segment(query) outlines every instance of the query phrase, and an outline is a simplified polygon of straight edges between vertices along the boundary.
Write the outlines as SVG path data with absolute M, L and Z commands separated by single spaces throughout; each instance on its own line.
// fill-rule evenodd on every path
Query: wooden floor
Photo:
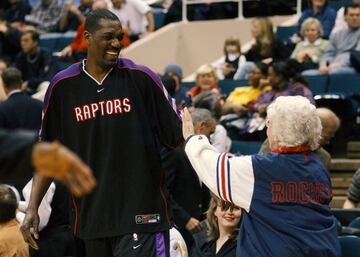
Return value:
M 329 206 L 336 208 L 341 208 L 343 204 L 346 199 L 348 188 L 351 183 L 353 174 L 360 166 L 360 159 L 347 159 L 343 158 L 339 159 L 334 158 L 336 159 L 332 159 L 331 166 L 331 178 L 333 189 L 333 199 Z

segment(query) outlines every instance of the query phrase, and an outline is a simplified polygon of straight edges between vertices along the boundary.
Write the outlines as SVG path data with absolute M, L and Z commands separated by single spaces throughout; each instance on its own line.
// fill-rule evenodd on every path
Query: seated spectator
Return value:
M 17 207 L 17 200 L 16 196 L 14 192 L 9 186 L 5 185 L 0 185 L 0 256 L 7 257 L 13 256 L 20 257 L 28 257 L 29 255 L 28 245 L 25 242 L 20 231 L 20 227 L 15 218 L 16 211 Z
M 25 15 L 30 14 L 31 10 L 32 9 L 27 0 L 10 0 L 10 4 L 11 4 L 10 8 L 7 9 L 5 13 L 6 15 L 6 19 L 12 28 L 22 29 L 20 28 L 24 25 L 25 19 Z
M 42 0 L 38 5 L 34 7 L 30 14 L 25 16 L 25 21 L 27 24 L 35 26 L 37 30 L 45 33 L 58 31 L 58 29 L 60 18 L 64 10 L 63 0 Z
M 203 227 L 202 231 L 194 235 L 196 244 L 191 257 L 236 257 L 236 236 L 239 230 L 242 213 L 242 210 L 238 207 L 233 205 L 232 203 L 221 200 L 215 196 L 213 196 L 210 202 L 206 220 L 202 222 Z
M 66 3 L 66 6 L 64 11 L 59 21 L 59 31 L 70 31 L 68 30 L 75 31 L 82 24 L 84 23 L 86 15 L 91 11 L 92 4 L 93 0 L 81 0 L 79 6 L 77 6 L 73 3 L 70 1 Z
M 347 198 L 343 205 L 344 210 L 345 209 L 349 209 L 356 208 L 358 204 L 360 201 L 360 169 L 358 169 L 355 173 L 352 179 L 352 182 L 348 189 Z
M 67 46 L 61 51 L 57 55 L 62 58 L 70 59 L 70 62 L 76 62 L 81 60 L 85 58 L 86 56 L 87 48 L 87 44 L 85 39 L 84 34 L 85 27 L 84 22 L 78 26 L 76 35 L 72 41 L 72 43 Z M 92 10 L 101 9 L 107 9 L 107 5 L 106 1 L 100 0 L 96 0 L 92 5 Z M 124 39 L 124 47 L 125 45 L 125 37 Z
M 348 26 L 346 22 L 344 17 L 344 13 L 345 7 L 341 7 L 337 12 L 335 24 L 331 33 L 332 34 L 344 29 L 348 29 Z M 360 5 L 360 0 L 352 0 L 352 4 L 353 3 Z
M 264 91 L 272 90 L 267 79 L 268 71 L 268 65 L 264 63 L 260 62 L 255 62 L 252 66 L 248 75 L 248 82 L 249 86 L 241 86 L 234 89 L 227 98 L 225 102 L 222 106 L 222 114 L 233 113 L 244 113 L 246 110 L 246 105 L 250 102 L 256 100 L 260 94 Z
M 231 116 L 225 116 L 220 119 L 220 123 L 226 128 L 231 139 L 236 140 L 264 140 L 265 135 L 264 132 L 267 112 L 267 108 L 274 100 L 280 96 L 292 96 L 299 95 L 308 98 L 310 102 L 314 104 L 313 94 L 307 86 L 307 83 L 304 78 L 294 71 L 294 70 L 287 62 L 278 62 L 272 64 L 269 68 L 268 77 L 272 90 L 262 92 L 256 100 L 248 103 L 246 112 L 244 113 Z
M 195 82 L 195 86 L 189 89 L 189 93 L 191 96 L 193 101 L 197 95 L 203 92 L 212 92 L 216 94 L 220 95 L 220 90 L 218 86 L 218 78 L 216 74 L 215 70 L 212 66 L 208 64 L 204 64 L 197 69 L 196 74 Z
M 219 79 L 237 79 L 239 76 L 242 68 L 246 62 L 245 56 L 241 54 L 241 46 L 240 39 L 233 36 L 226 39 L 224 45 L 224 55 L 218 62 L 215 66 L 217 71 L 217 75 Z
M 22 83 L 22 76 L 21 72 L 17 69 L 12 67 L 4 70 L 1 76 L 3 82 L 4 88 L 8 98 L 4 102 L 0 103 L 0 128 L 12 130 L 17 129 L 23 129 L 34 130 L 39 131 L 40 127 L 41 120 L 42 114 L 42 102 L 38 100 L 32 98 L 21 91 Z
M 30 94 L 34 94 L 40 90 L 45 91 L 49 82 L 59 69 L 53 58 L 51 54 L 48 50 L 39 47 L 39 33 L 34 30 L 24 30 L 21 35 L 21 45 L 22 51 L 17 55 L 15 59 L 14 66 L 19 69 L 22 73 L 23 77 L 23 84 L 22 89 L 27 91 Z
M 155 30 L 154 17 L 150 7 L 142 0 L 111 0 L 112 6 L 108 9 L 111 11 L 120 19 L 124 32 L 130 37 L 130 41 L 133 42 L 148 35 Z
M 166 186 L 169 197 L 169 202 L 173 215 L 174 222 L 176 226 L 186 242 L 188 249 L 192 249 L 194 241 L 192 235 L 201 229 L 200 222 L 204 217 L 204 214 L 208 207 L 210 196 L 207 188 L 205 188 L 200 182 L 184 151 L 183 147 L 178 147 L 163 156 L 163 168 L 166 173 Z M 194 108 L 191 113 L 195 130 L 209 138 L 211 134 L 215 131 L 216 121 L 212 116 L 211 112 L 205 109 Z
M 331 35 L 328 46 L 323 55 L 320 62 L 320 68 L 317 70 L 310 70 L 304 71 L 303 75 L 331 74 L 355 74 L 356 70 L 351 66 L 350 61 L 350 50 L 360 50 L 360 6 L 356 4 L 350 4 L 345 7 L 344 15 L 346 22 L 348 25 L 348 29 L 342 30 L 335 33 Z
M 193 103 L 193 107 L 200 109 L 206 109 L 210 111 L 213 117 L 216 121 L 220 118 L 221 112 L 221 107 L 223 104 L 223 100 L 216 92 L 206 91 L 208 92 L 203 92 L 197 95 L 194 99 Z M 216 124 L 215 130 L 210 136 L 210 141 L 213 146 L 220 152 L 229 151 L 231 147 L 232 143 L 231 139 L 228 136 L 226 129 L 220 124 Z
M 179 109 L 184 109 L 182 108 L 187 107 L 191 106 L 191 98 L 186 88 L 181 87 L 181 84 L 183 76 L 183 72 L 180 66 L 176 64 L 170 64 L 165 67 L 164 73 L 174 78 L 176 83 L 175 91 L 173 97 L 175 98 L 176 104 Z
M 314 69 L 319 68 L 319 64 L 320 60 L 326 49 L 328 45 L 328 41 L 323 39 L 322 40 L 323 30 L 321 24 L 317 19 L 313 18 L 308 18 L 302 23 L 301 28 L 301 35 L 304 39 L 297 44 L 294 50 L 291 55 L 291 58 L 297 61 L 299 65 L 299 72 L 310 69 Z
M 273 61 L 277 61 L 286 59 L 289 55 L 289 52 L 280 40 L 277 39 L 273 31 L 273 26 L 271 21 L 267 18 L 257 18 L 252 20 L 251 25 L 251 33 L 253 38 L 255 42 L 251 47 L 249 51 L 245 55 L 247 62 L 264 62 L 268 64 Z M 242 77 L 238 79 L 243 79 Z
M 4 12 L 0 9 L 0 58 L 5 59 L 6 59 L 10 62 L 12 62 L 16 55 L 21 51 L 20 44 L 20 32 L 17 28 L 12 28 L 11 26 L 6 20 Z
M 336 220 L 332 214 L 329 206 L 332 196 L 330 176 L 316 156 L 311 152 L 317 148 L 321 130 L 320 120 L 315 113 L 315 106 L 310 104 L 309 100 L 301 96 L 285 96 L 277 98 L 269 107 L 266 126 L 272 152 L 265 155 L 233 156 L 226 153 L 219 153 L 213 149 L 204 136 L 195 134 L 189 113 L 186 108 L 182 116 L 183 126 L 183 135 L 186 142 L 185 151 L 196 172 L 212 193 L 225 201 L 229 201 L 243 209 L 241 225 L 239 231 L 236 252 L 236 256 L 316 256 L 337 257 L 341 256 L 341 250 L 338 238 Z
M 333 8 L 328 6 L 328 0 L 311 0 L 311 8 L 309 8 L 303 11 L 300 18 L 298 22 L 298 30 L 297 34 L 300 36 L 302 23 L 308 18 L 314 18 L 320 21 L 324 32 L 322 37 L 326 39 L 329 38 L 331 32 L 335 23 L 336 16 L 336 12 Z M 297 43 L 302 39 L 298 37 L 294 37 L 292 41 L 294 42 L 292 43 Z
M 1 59 L 0 60 L 0 103 L 6 100 L 7 98 L 3 84 L 3 82 L 1 78 L 1 75 L 2 73 L 8 66 L 7 62 Z

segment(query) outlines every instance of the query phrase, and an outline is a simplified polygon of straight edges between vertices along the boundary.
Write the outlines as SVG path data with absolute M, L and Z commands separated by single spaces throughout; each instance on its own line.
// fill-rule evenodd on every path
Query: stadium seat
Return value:
M 329 85 L 328 92 L 331 93 L 342 93 L 347 94 L 352 93 L 356 93 L 360 94 L 360 74 L 355 74 L 357 75 L 330 75 L 329 78 Z
M 195 86 L 195 82 L 182 82 L 181 85 L 182 88 L 185 88 L 189 89 L 194 86 Z
M 352 2 L 351 0 L 329 0 L 328 3 L 328 5 L 336 10 L 336 11 L 342 7 Z
M 314 96 L 316 95 L 323 94 L 327 93 L 328 85 L 328 76 L 304 76 L 304 78 L 308 81 L 309 85 L 309 87 L 311 90 Z
M 237 87 L 242 86 L 246 86 L 248 85 L 248 81 L 246 80 L 219 80 L 218 84 L 221 89 L 221 93 L 227 96 L 228 96 L 230 92 L 231 92 Z
M 276 33 L 277 38 L 283 42 L 287 43 L 290 37 L 297 32 L 297 26 L 277 26 Z
M 348 226 L 351 227 L 360 229 L 360 217 L 358 217 L 356 218 L 350 222 Z
M 164 9 L 160 8 L 152 8 L 152 11 L 154 16 L 154 20 L 155 30 L 159 29 L 160 28 L 164 25 L 165 18 L 165 14 Z
M 254 154 L 258 153 L 263 142 L 261 141 L 241 141 L 233 140 L 232 143 L 231 147 L 230 152 L 237 155 L 247 155 Z
M 360 237 L 354 236 L 338 236 L 341 248 L 342 256 L 343 257 L 358 257 L 360 253 Z
M 331 109 L 334 112 L 342 119 L 342 123 L 347 122 L 354 123 L 356 118 L 356 110 L 354 105 L 351 99 L 345 94 L 340 94 L 334 93 L 332 94 L 321 94 L 317 95 L 314 97 L 316 104 L 317 107 L 323 107 Z
M 77 32 L 68 32 L 66 33 L 49 33 L 41 35 L 39 45 L 42 47 L 46 48 L 51 52 L 55 52 L 60 51 L 64 48 L 71 43 L 76 33 Z
M 350 223 L 358 217 L 360 217 L 360 208 L 351 209 L 333 208 L 332 207 L 331 211 L 336 218 L 341 224 L 343 226 L 349 226 Z

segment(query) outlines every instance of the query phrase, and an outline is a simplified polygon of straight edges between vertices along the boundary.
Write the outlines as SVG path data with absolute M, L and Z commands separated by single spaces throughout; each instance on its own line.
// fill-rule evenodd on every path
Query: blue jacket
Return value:
M 230 201 L 244 210 L 239 235 L 236 257 L 340 257 L 341 253 L 337 235 L 337 228 L 335 219 L 330 210 L 329 203 L 332 197 L 330 177 L 323 165 L 314 153 L 310 152 L 281 154 L 277 153 L 269 153 L 264 155 L 242 156 L 232 156 L 227 153 L 219 153 L 209 143 L 204 135 L 190 137 L 187 143 L 185 149 L 190 161 L 200 178 L 213 193 L 226 201 Z
M 324 8 L 319 12 L 315 14 L 314 14 L 312 9 L 311 8 L 304 10 L 298 22 L 298 34 L 300 34 L 301 26 L 302 24 L 306 19 L 311 17 L 319 20 L 323 28 L 324 32 L 323 38 L 324 38 L 328 39 L 335 23 L 337 13 L 336 12 L 332 7 L 327 6 Z

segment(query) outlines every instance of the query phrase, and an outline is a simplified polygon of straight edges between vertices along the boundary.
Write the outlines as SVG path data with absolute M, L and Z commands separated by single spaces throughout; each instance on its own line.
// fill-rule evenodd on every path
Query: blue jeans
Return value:
M 354 74 L 358 73 L 356 71 L 353 67 L 338 67 L 340 68 L 335 68 L 330 70 L 328 74 L 330 75 L 335 74 Z M 302 72 L 302 75 L 308 76 L 317 75 L 321 75 L 318 69 L 309 69 L 311 70 L 306 70 Z

